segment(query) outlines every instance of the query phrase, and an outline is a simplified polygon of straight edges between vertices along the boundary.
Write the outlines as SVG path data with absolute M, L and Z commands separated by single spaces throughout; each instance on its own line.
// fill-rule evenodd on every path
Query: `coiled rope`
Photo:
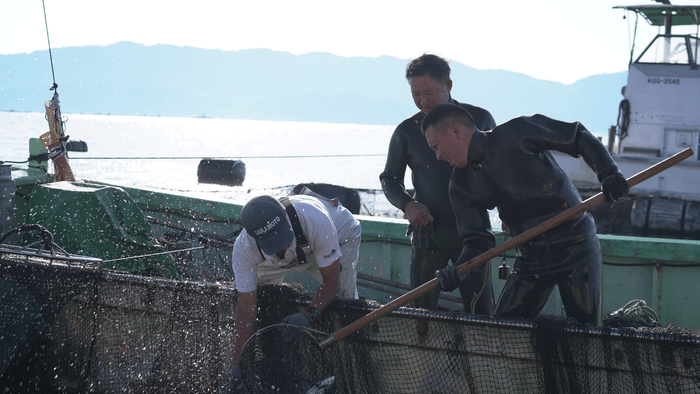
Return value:
M 659 317 L 656 311 L 647 305 L 645 301 L 637 299 L 629 302 L 624 306 L 611 314 L 611 318 L 618 318 L 626 322 L 631 322 L 646 326 L 655 327 L 660 327 Z

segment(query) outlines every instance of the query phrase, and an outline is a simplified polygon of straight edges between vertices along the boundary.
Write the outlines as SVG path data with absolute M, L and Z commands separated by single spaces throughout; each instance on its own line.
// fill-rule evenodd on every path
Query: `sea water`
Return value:
M 66 135 L 73 139 L 87 142 L 88 152 L 69 152 L 69 162 L 76 178 L 134 187 L 152 187 L 199 197 L 228 200 L 242 204 L 259 194 L 278 194 L 299 183 L 326 183 L 364 190 L 361 213 L 382 216 L 401 216 L 401 212 L 392 206 L 380 192 L 379 174 L 383 171 L 389 142 L 395 126 L 223 119 L 67 114 L 63 114 Z M 0 151 L 0 161 L 27 161 L 29 138 L 37 138 L 49 129 L 43 113 L 0 112 L 0 127 L 3 142 Z M 197 168 L 202 158 L 225 158 L 244 161 L 247 174 L 242 186 L 224 186 L 198 183 Z M 411 188 L 410 170 L 406 169 L 405 186 Z M 492 212 L 492 222 L 500 228 L 497 215 Z

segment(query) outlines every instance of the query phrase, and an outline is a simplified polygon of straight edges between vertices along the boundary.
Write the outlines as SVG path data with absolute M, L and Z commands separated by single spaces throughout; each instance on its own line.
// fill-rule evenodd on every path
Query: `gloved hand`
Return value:
M 304 312 L 299 312 L 299 313 L 288 316 L 284 319 L 282 323 L 300 327 L 311 328 L 311 322 Z M 288 343 L 292 342 L 302 339 L 304 334 L 303 334 L 300 329 L 292 327 L 284 327 L 282 333 L 282 337 L 284 342 Z
M 623 196 L 627 194 L 629 190 L 629 186 L 627 181 L 622 174 L 616 173 L 606 177 L 602 182 L 602 191 L 605 198 L 608 203 L 612 205 L 618 199 Z
M 438 279 L 437 286 L 440 290 L 445 291 L 452 291 L 458 288 L 461 284 L 463 280 L 467 278 L 468 272 L 460 275 L 456 267 L 449 265 L 437 272 L 437 277 Z
M 240 367 L 237 363 L 233 363 L 233 364 L 229 370 L 225 372 L 220 381 L 220 385 L 219 394 L 228 394 L 233 393 L 240 388 L 241 384 L 241 371 Z

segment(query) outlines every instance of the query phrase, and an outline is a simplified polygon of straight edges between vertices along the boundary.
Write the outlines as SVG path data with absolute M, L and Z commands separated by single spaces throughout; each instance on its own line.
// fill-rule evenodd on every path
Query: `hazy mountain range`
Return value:
M 224 118 L 394 125 L 416 112 L 404 74 L 407 60 L 385 56 L 377 58 L 346 58 L 324 53 L 300 55 L 261 49 L 230 52 L 164 45 L 146 46 L 127 41 L 107 46 L 74 47 L 53 49 L 54 70 L 63 113 L 163 116 L 183 117 L 200 116 Z M 454 99 L 487 108 L 499 123 L 520 115 L 539 113 L 567 121 L 579 120 L 596 135 L 605 135 L 609 126 L 616 122 L 621 87 L 626 83 L 626 73 L 595 75 L 570 85 L 534 79 L 523 74 L 499 70 L 478 70 L 457 62 L 451 62 Z M 44 101 L 51 99 L 50 88 L 53 82 L 48 50 L 28 54 L 0 55 L 0 110 L 42 112 Z

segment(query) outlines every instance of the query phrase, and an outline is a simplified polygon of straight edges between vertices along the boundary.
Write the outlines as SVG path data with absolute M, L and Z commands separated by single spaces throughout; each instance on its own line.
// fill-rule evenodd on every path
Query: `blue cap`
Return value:
M 279 201 L 272 197 L 268 196 L 259 196 L 250 200 L 243 208 L 241 214 L 242 223 L 248 234 L 254 238 L 264 253 L 271 255 L 292 242 L 294 238 L 294 234 L 291 226 L 286 218 L 286 211 Z

